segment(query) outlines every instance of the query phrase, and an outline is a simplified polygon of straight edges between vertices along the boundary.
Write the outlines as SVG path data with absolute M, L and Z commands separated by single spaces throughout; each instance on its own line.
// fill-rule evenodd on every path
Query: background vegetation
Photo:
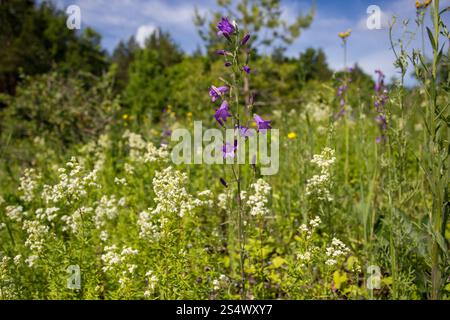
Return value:
M 310 48 L 294 57 L 286 57 L 283 50 L 312 23 L 314 8 L 289 26 L 282 21 L 279 1 L 240 1 L 236 8 L 231 1 L 218 1 L 223 11 L 207 18 L 197 14 L 195 22 L 206 46 L 191 55 L 184 53 L 165 30 L 156 30 L 141 48 L 133 38 L 119 43 L 111 55 L 101 48 L 99 34 L 89 28 L 77 33 L 65 28 L 66 15 L 45 2 L 37 6 L 32 0 L 0 1 L 0 253 L 0 299 L 277 299 L 450 299 L 449 220 L 449 136 L 450 72 L 449 54 L 443 49 L 449 35 L 443 19 L 450 12 L 437 10 L 440 1 L 418 8 L 418 15 L 431 15 L 434 25 L 421 29 L 423 19 L 407 27 L 417 33 L 424 29 L 426 42 L 433 49 L 434 57 L 426 57 L 418 50 L 407 51 L 398 40 L 392 38 L 400 77 L 387 84 L 365 73 L 356 65 L 349 70 L 335 71 L 329 68 L 324 51 Z M 260 177 L 258 168 L 242 166 L 245 211 L 243 226 L 237 222 L 237 192 L 230 169 L 223 166 L 173 165 L 169 159 L 171 130 L 180 127 L 192 128 L 194 120 L 202 120 L 204 126 L 215 127 L 214 108 L 207 90 L 229 76 L 222 57 L 213 53 L 227 42 L 216 35 L 215 25 L 223 13 L 235 19 L 242 30 L 252 33 L 249 55 L 252 72 L 242 79 L 241 101 L 254 100 L 254 111 L 273 122 L 271 126 L 280 130 L 280 170 L 276 176 Z M 81 289 L 71 289 L 67 285 L 69 265 L 81 267 Z M 402 84 L 408 65 L 412 66 L 419 85 L 408 89 Z M 271 55 L 261 55 L 264 45 L 273 49 Z M 264 214 L 251 214 L 258 203 Z M 380 278 L 380 286 L 367 284 Z M 346 86 L 343 95 L 337 94 L 341 86 Z M 236 235 L 243 231 L 245 243 Z M 383 109 L 375 106 L 383 98 Z

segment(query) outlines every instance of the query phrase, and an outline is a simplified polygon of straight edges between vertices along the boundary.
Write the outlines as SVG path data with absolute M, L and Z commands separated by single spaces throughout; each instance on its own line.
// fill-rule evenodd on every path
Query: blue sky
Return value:
M 323 48 L 326 54 L 330 65 L 333 69 L 341 69 L 343 65 L 343 54 L 340 40 L 337 36 L 337 32 L 351 28 L 353 32 L 348 43 L 348 58 L 349 64 L 358 63 L 368 74 L 373 74 L 375 69 L 381 69 L 387 74 L 388 78 L 395 75 L 396 71 L 393 65 L 393 54 L 389 44 L 388 31 L 388 22 L 393 14 L 398 17 L 399 24 L 396 35 L 400 34 L 400 27 L 402 19 L 411 18 L 410 29 L 415 31 L 415 0 L 316 0 L 317 9 L 315 18 L 311 27 L 303 32 L 301 36 L 293 45 L 288 48 L 287 54 L 291 56 L 297 56 L 308 47 Z M 90 26 L 97 30 L 102 36 L 102 44 L 110 53 L 120 40 L 125 40 L 134 34 L 141 42 L 154 28 L 159 27 L 170 32 L 177 43 L 187 52 L 191 52 L 202 44 L 192 20 L 194 7 L 198 8 L 205 13 L 216 8 L 216 0 L 54 0 L 58 7 L 63 9 L 73 3 L 81 8 L 82 26 Z M 282 4 L 284 20 L 292 21 L 297 13 L 306 12 L 312 4 L 312 0 L 283 0 Z M 382 30 L 370 30 L 365 26 L 368 15 L 366 11 L 369 5 L 378 5 L 382 11 Z M 421 47 L 419 36 L 411 43 L 411 47 Z M 442 6 L 450 6 L 450 0 L 441 0 Z M 408 82 L 413 83 L 410 78 Z

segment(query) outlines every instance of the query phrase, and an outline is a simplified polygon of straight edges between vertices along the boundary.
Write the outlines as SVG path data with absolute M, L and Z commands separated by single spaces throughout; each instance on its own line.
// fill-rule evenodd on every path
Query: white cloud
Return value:
M 157 28 L 153 25 L 149 24 L 145 25 L 141 25 L 138 29 L 135 37 L 138 44 L 142 47 L 144 47 L 145 43 L 145 41 L 156 29 Z
M 147 17 L 159 23 L 169 24 L 178 26 L 182 28 L 189 28 L 193 25 L 194 5 L 192 4 L 175 4 L 170 5 L 162 1 L 158 0 L 154 0 L 148 3 L 142 4 L 142 13 Z

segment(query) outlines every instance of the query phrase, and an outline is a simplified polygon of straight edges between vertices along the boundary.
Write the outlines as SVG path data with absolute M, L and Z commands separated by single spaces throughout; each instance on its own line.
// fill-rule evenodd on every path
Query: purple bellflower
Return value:
M 271 121 L 267 121 L 260 117 L 259 115 L 255 114 L 254 117 L 254 121 L 255 121 L 258 128 L 261 132 L 265 132 L 266 129 L 270 129 L 272 128 L 270 125 Z
M 243 38 L 242 37 L 241 44 L 242 46 L 247 44 L 247 43 L 250 38 L 250 34 L 247 33 Z
M 244 65 L 243 67 L 243 71 L 244 71 L 248 74 L 252 73 L 251 72 L 251 68 L 247 65 Z
M 222 35 L 228 38 L 229 36 L 235 32 L 235 27 L 230 22 L 227 17 L 222 17 L 221 21 L 217 24 L 217 29 L 219 30 L 217 34 L 220 36 Z
M 228 142 L 224 144 L 222 148 L 223 156 L 225 158 L 234 158 L 235 156 L 235 152 L 237 149 L 237 140 L 235 140 L 233 146 L 232 144 Z
M 245 138 L 250 137 L 254 135 L 254 130 L 249 128 L 245 126 L 240 126 L 239 129 L 239 134 L 240 136 Z
M 233 55 L 229 52 L 224 50 L 218 50 L 217 49 L 216 54 L 224 56 L 229 55 Z
M 209 95 L 212 99 L 212 102 L 214 102 L 221 96 L 225 93 L 228 92 L 229 88 L 226 86 L 214 87 L 216 86 L 211 86 L 210 90 L 209 91 Z
M 386 138 L 385 133 L 387 129 L 387 121 L 385 116 L 381 114 L 375 118 L 375 120 L 378 124 L 381 134 L 382 135 L 376 138 L 376 142 L 379 143 L 386 141 Z
M 232 116 L 229 111 L 229 106 L 227 102 L 228 101 L 223 101 L 220 107 L 216 111 L 215 116 L 214 116 L 218 123 L 222 126 L 224 125 L 224 122 L 226 122 L 227 118 L 232 117 Z
M 375 91 L 378 92 L 382 91 L 384 87 L 384 82 L 385 76 L 381 70 L 375 70 L 375 73 L 378 74 L 378 78 L 376 83 L 375 86 Z

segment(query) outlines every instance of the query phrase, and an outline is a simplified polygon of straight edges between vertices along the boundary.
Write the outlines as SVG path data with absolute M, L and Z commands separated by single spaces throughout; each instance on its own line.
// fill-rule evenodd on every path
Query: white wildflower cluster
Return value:
M 39 257 L 36 255 L 30 255 L 25 261 L 30 268 L 33 267 L 36 261 Z
M 114 178 L 114 182 L 116 185 L 120 185 L 127 186 L 127 183 L 126 178 L 120 178 L 116 177 Z
M 74 234 L 78 233 L 80 230 L 82 226 L 83 222 L 83 220 L 88 220 L 88 219 L 93 211 L 93 208 L 89 207 L 80 207 L 73 212 L 72 215 L 65 215 L 60 218 L 64 222 L 64 226 L 62 228 L 63 231 L 69 231 Z
M 35 169 L 32 168 L 28 168 L 24 170 L 24 174 L 23 175 L 20 179 L 20 184 L 18 190 L 19 191 L 21 195 L 20 197 L 23 201 L 27 202 L 31 202 L 32 201 L 34 197 L 34 193 L 38 185 L 38 180 L 42 177 L 36 173 Z
M 312 260 L 314 255 L 320 252 L 320 248 L 313 245 L 310 241 L 314 232 L 319 226 L 321 222 L 320 217 L 316 216 L 314 219 L 310 220 L 308 224 L 302 224 L 299 228 L 300 233 L 306 242 L 306 248 L 301 252 L 297 254 L 297 258 L 301 263 L 302 265 Z
M 213 206 L 213 202 L 212 197 L 213 199 L 213 194 L 211 190 L 205 190 L 198 193 L 197 196 L 198 197 L 197 202 L 200 206 L 211 207 Z
M 102 230 L 100 233 L 99 237 L 101 241 L 106 242 L 109 238 L 109 234 L 106 230 Z
M 28 215 L 28 213 L 24 211 L 22 206 L 7 206 L 5 210 L 6 210 L 6 216 L 13 221 L 20 222 Z
M 227 193 L 220 193 L 218 196 L 217 201 L 218 199 L 217 206 L 220 208 L 224 210 L 227 210 L 229 201 L 231 197 L 231 195 L 228 191 Z
M 95 160 L 94 166 L 94 170 L 99 171 L 103 168 L 106 161 L 107 155 L 106 151 L 111 148 L 112 144 L 110 137 L 106 134 L 102 134 L 97 141 L 92 141 L 83 146 L 80 150 L 80 153 L 84 155 L 92 155 Z M 85 160 L 84 158 L 80 158 L 80 164 L 84 164 Z
M 31 251 L 39 253 L 44 249 L 45 239 L 49 231 L 49 227 L 43 224 L 36 220 L 25 220 L 23 224 L 23 228 L 26 232 L 28 236 L 25 242 L 25 244 Z
M 149 298 L 154 291 L 158 282 L 158 278 L 154 273 L 153 271 L 149 270 L 145 275 L 148 288 L 144 293 L 144 297 Z
M 56 184 L 52 186 L 48 185 L 44 185 L 42 196 L 46 203 L 54 202 L 55 203 L 65 198 L 77 200 L 87 195 L 88 189 L 89 187 L 100 188 L 100 185 L 96 183 L 97 176 L 97 172 L 95 169 L 85 175 L 84 173 L 84 169 L 77 161 L 75 157 L 71 157 L 73 158 L 66 164 L 66 168 L 59 168 L 58 170 L 60 174 L 59 177 L 60 181 Z
M 106 246 L 104 248 L 105 253 L 101 255 L 101 259 L 104 264 L 103 269 L 102 267 L 103 272 L 113 271 L 120 266 L 124 266 L 128 262 L 130 257 L 139 254 L 138 250 L 134 249 L 130 247 L 126 247 L 121 250 L 120 251 L 116 245 Z M 130 269 L 131 265 L 127 265 L 127 269 Z
M 213 290 L 217 291 L 228 286 L 230 281 L 230 279 L 225 275 L 221 274 L 218 279 L 213 280 L 212 285 L 213 283 Z
M 263 216 L 269 214 L 271 209 L 267 208 L 268 201 L 268 197 L 271 191 L 271 186 L 267 182 L 262 179 L 258 179 L 256 182 L 251 185 L 252 190 L 253 188 L 254 193 L 249 196 L 246 203 L 250 208 L 250 214 L 253 216 Z
M 45 209 L 41 208 L 37 209 L 36 212 L 36 218 L 40 220 L 49 221 L 47 222 L 52 222 L 56 219 L 59 208 L 57 207 L 50 207 Z
M 134 173 L 134 166 L 128 163 L 125 163 L 124 165 L 124 169 L 125 173 L 129 175 L 133 175 Z
M 314 155 L 311 162 L 319 167 L 321 171 L 319 175 L 315 175 L 307 181 L 306 190 L 306 195 L 318 200 L 331 202 L 333 199 L 330 192 L 331 184 L 331 166 L 335 163 L 336 159 L 334 155 L 334 150 L 327 147 L 322 152 L 320 155 Z
M 114 276 L 118 276 L 118 282 L 123 289 L 129 283 L 137 268 L 137 264 L 131 263 L 133 256 L 137 255 L 139 251 L 130 247 L 126 247 L 121 250 L 120 251 L 116 245 L 110 246 L 105 246 L 104 251 L 106 252 L 100 257 L 104 265 L 102 269 L 105 273 L 109 272 L 113 272 Z
M 169 153 L 166 145 L 162 145 L 158 149 L 153 143 L 145 141 L 140 134 L 133 133 L 128 130 L 127 129 L 123 135 L 123 139 L 128 139 L 128 145 L 130 149 L 130 157 L 132 161 L 147 163 L 156 162 L 161 160 L 164 161 L 168 159 Z
M 339 258 L 344 257 L 350 252 L 349 248 L 340 240 L 336 238 L 333 238 L 331 244 L 326 249 L 326 255 L 328 259 L 325 263 L 329 266 L 333 266 L 333 265 L 337 264 Z
M 137 224 L 140 230 L 139 237 L 144 239 L 156 241 L 160 240 L 161 234 L 161 230 L 160 225 L 156 222 L 159 221 L 159 223 L 161 219 L 167 219 L 163 217 L 159 219 L 153 215 L 146 211 L 144 211 L 139 214 Z M 161 223 L 164 224 L 164 222 Z
M 16 255 L 13 259 L 14 264 L 17 266 L 21 264 L 22 260 L 22 255 L 18 254 L 20 255 Z
M 300 266 L 304 266 L 306 263 L 313 262 L 321 262 L 328 266 L 335 266 L 343 257 L 347 256 L 350 252 L 349 248 L 340 240 L 336 238 L 333 238 L 330 245 L 326 246 L 317 246 L 314 242 L 313 235 L 321 223 L 321 219 L 317 215 L 314 219 L 310 220 L 308 224 L 302 224 L 299 229 L 301 236 L 301 244 L 302 246 L 299 253 L 297 254 L 297 258 L 300 263 Z
M 330 114 L 330 110 L 328 106 L 322 103 L 310 102 L 306 103 L 305 110 L 304 108 L 305 113 L 301 115 L 305 118 L 307 113 L 312 120 L 313 120 L 317 122 L 327 121 L 329 118 Z
M 313 233 L 319 226 L 321 222 L 321 220 L 319 216 L 316 216 L 315 218 L 309 221 L 309 225 L 305 224 L 302 224 L 299 228 L 301 234 L 306 236 L 306 239 L 310 239 L 311 238 Z
M 108 220 L 114 220 L 118 216 L 119 206 L 124 206 L 125 202 L 124 198 L 121 198 L 118 202 L 114 195 L 110 196 L 103 196 L 97 204 L 95 211 L 94 222 L 97 229 L 103 228 Z
M 12 277 L 10 269 L 11 263 L 11 258 L 5 255 L 4 257 L 0 251 L 0 300 L 7 299 L 17 299 L 16 288 L 14 281 Z
M 167 168 L 156 173 L 153 182 L 153 189 L 156 195 L 155 199 L 154 199 L 157 204 L 156 208 L 151 212 L 155 214 L 161 213 L 178 215 L 180 217 L 190 213 L 196 208 L 204 204 L 202 201 L 193 197 L 193 196 L 188 193 L 184 186 L 187 181 L 187 174 L 175 170 L 171 167 L 167 167 Z

